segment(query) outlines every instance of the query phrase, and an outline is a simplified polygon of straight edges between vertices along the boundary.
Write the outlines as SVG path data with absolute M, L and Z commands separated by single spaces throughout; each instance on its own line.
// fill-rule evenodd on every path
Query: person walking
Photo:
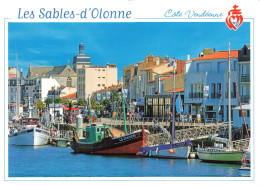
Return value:
M 200 124 L 201 118 L 201 116 L 199 112 L 197 114 L 197 120 L 198 124 Z
M 190 113 L 188 117 L 189 117 L 189 122 L 192 126 L 192 114 Z

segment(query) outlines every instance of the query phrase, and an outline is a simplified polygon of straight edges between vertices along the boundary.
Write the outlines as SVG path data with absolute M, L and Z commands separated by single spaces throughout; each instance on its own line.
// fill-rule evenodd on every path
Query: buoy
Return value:
M 195 154 L 194 153 L 190 153 L 190 157 L 191 159 L 195 159 Z
M 147 153 L 145 152 L 147 151 L 143 150 L 143 154 Z
M 174 153 L 174 149 L 169 149 L 169 153 L 172 154 Z
M 141 154 L 138 152 L 135 154 L 138 156 Z

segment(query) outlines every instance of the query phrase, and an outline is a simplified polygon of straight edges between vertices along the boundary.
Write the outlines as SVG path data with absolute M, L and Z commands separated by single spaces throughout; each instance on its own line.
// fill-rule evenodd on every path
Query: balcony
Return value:
M 231 98 L 236 98 L 236 92 L 231 92 Z M 225 93 L 225 98 L 228 99 L 228 92 Z
M 250 99 L 250 95 L 244 95 L 240 97 L 241 99 L 241 103 L 249 103 Z
M 218 99 L 222 96 L 221 95 L 220 93 L 211 93 L 211 99 Z
M 197 93 L 189 93 L 189 98 L 193 99 L 196 98 L 203 98 L 203 93 L 199 92 L 195 92 Z
M 241 82 L 250 82 L 250 74 L 242 74 L 241 77 Z

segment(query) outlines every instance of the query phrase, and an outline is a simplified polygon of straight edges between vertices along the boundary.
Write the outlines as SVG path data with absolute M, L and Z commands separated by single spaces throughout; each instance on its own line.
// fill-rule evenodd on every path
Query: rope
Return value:
M 243 111 L 241 102 L 239 93 L 237 85 L 237 83 L 234 70 L 232 61 L 231 60 L 231 64 L 234 78 L 236 87 L 237 94 L 239 99 L 239 102 L 242 114 L 243 119 L 246 129 L 248 137 L 249 139 L 250 137 L 246 123 Z

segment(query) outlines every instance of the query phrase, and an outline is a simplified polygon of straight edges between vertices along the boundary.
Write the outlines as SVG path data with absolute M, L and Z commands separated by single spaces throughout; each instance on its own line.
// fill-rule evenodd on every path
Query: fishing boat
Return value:
M 247 151 L 244 155 L 242 159 L 242 165 L 240 169 L 239 167 L 239 176 L 244 177 L 250 177 L 251 173 L 251 157 L 250 153 L 251 155 L 250 151 Z
M 173 114 L 173 118 L 172 120 L 171 127 L 172 129 L 171 134 L 159 123 L 154 122 L 154 124 L 158 126 L 162 130 L 165 135 L 167 135 L 170 142 L 169 144 L 154 144 L 150 146 L 141 147 L 138 153 L 137 154 L 138 156 L 149 157 L 159 158 L 178 159 L 187 159 L 189 156 L 191 147 L 191 143 L 189 139 L 185 139 L 181 142 L 175 142 L 174 139 L 175 121 L 174 114 Z M 171 113 L 176 113 L 175 112 L 175 106 L 179 105 L 177 106 L 177 112 L 181 112 L 182 108 L 181 100 L 180 95 L 177 99 L 177 104 L 175 104 L 175 99 L 174 84 L 176 83 L 173 83 L 173 112 Z M 173 66 L 173 73 L 175 69 L 174 66 L 174 62 L 176 61 L 171 61 L 173 62 L 169 63 L 168 67 Z M 175 79 L 173 74 L 173 76 L 173 82 Z
M 229 112 L 228 119 L 229 117 L 229 128 L 228 133 L 229 139 L 228 137 L 227 147 L 219 146 L 210 147 L 206 148 L 198 148 L 198 156 L 200 160 L 207 162 L 227 163 L 240 163 L 244 153 L 242 150 L 239 150 L 233 149 L 232 139 L 232 135 L 231 116 L 231 91 L 230 87 L 231 85 L 230 66 L 230 42 L 229 44 L 229 48 L 228 67 L 229 78 L 228 81 L 228 88 Z
M 77 139 L 75 136 L 71 142 L 71 147 L 75 153 L 87 153 L 94 154 L 127 155 L 135 155 L 138 151 L 141 146 L 145 146 L 146 136 L 148 131 L 143 128 L 139 130 L 132 133 L 127 134 L 117 129 L 104 125 L 98 126 L 94 124 L 86 127 L 86 137 L 82 139 Z
M 76 153 L 102 154 L 117 155 L 134 155 L 137 153 L 141 146 L 145 146 L 146 136 L 149 132 L 143 128 L 137 131 L 128 134 L 126 128 L 125 109 L 123 92 L 122 93 L 122 106 L 124 118 L 124 126 L 125 132 L 105 125 L 98 125 L 92 124 L 92 116 L 90 112 L 90 126 L 86 126 L 86 137 L 81 139 L 77 138 L 77 133 L 73 130 L 73 137 L 70 143 L 71 147 L 74 151 Z M 89 110 L 91 110 L 91 102 L 89 97 Z M 123 91 L 123 87 L 122 90 Z
M 13 133 L 10 133 L 8 137 L 10 146 L 11 145 L 28 146 L 37 146 L 46 145 L 48 141 L 50 135 L 48 130 L 42 128 L 39 121 L 40 121 L 39 118 L 23 118 L 19 120 L 19 124 L 17 128 L 18 131 Z

